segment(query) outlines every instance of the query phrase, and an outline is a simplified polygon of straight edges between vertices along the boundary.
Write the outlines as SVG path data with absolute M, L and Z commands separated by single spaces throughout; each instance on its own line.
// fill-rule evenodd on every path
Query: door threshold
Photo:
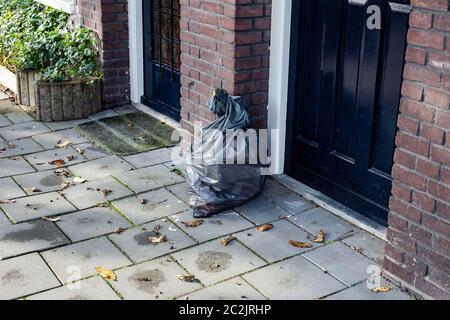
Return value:
M 137 109 L 155 118 L 164 123 L 177 130 L 181 130 L 181 126 L 180 123 L 161 113 L 141 103 L 137 103 L 133 102 L 132 105 Z
M 387 241 L 387 228 L 351 209 L 341 204 L 335 200 L 308 186 L 284 174 L 278 175 L 272 177 L 275 181 L 279 183 L 304 197 L 306 199 L 312 202 L 326 210 L 343 219 L 372 235 L 377 237 L 384 241 Z

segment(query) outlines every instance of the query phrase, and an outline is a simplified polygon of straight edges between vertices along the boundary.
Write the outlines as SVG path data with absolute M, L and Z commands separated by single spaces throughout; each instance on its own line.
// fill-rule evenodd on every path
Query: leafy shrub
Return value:
M 34 69 L 39 72 L 42 80 L 56 82 L 74 80 L 83 80 L 102 76 L 98 57 L 99 55 L 96 38 L 93 32 L 81 27 L 71 27 L 69 23 L 69 16 L 65 13 L 42 5 L 32 0 L 0 0 L 0 63 L 14 72 L 25 69 Z

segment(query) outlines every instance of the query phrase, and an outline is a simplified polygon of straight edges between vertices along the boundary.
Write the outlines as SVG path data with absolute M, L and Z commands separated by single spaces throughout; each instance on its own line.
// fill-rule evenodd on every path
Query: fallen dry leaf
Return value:
M 69 155 L 68 154 L 67 159 L 69 162 L 74 160 L 74 156 L 73 155 Z
M 54 169 L 54 173 L 59 176 L 61 176 L 61 175 L 65 177 L 70 177 L 73 175 L 70 172 L 64 169 L 56 169 L 55 171 Z
M 49 222 L 56 222 L 60 221 L 60 218 L 58 217 L 42 217 L 42 220 Z
M 76 176 L 76 177 L 73 178 L 73 183 L 78 184 L 82 184 L 86 182 L 87 180 L 87 179 Z
M 16 200 L 0 200 L 0 204 L 12 204 L 16 203 Z
M 185 282 L 193 282 L 195 280 L 195 276 L 191 275 L 178 275 L 178 280 Z
M 11 149 L 15 149 L 16 146 L 12 143 L 8 143 L 8 148 Z
M 220 241 L 222 246 L 228 246 L 232 241 L 237 240 L 237 238 L 233 236 L 229 236 L 228 238 L 223 239 Z
M 113 232 L 113 233 L 117 234 L 120 234 L 126 231 L 126 229 L 121 227 L 116 228 Z
M 375 288 L 371 290 L 372 292 L 377 293 L 386 293 L 392 290 L 392 288 L 388 287 L 377 287 L 379 288 Z
M 78 147 L 74 149 L 81 155 L 83 155 L 85 152 L 85 150 L 81 148 Z
M 14 161 L 18 161 L 22 160 L 20 157 L 16 156 L 14 157 L 10 157 L 7 159 Z
M 28 193 L 34 193 L 41 192 L 41 190 L 39 188 L 35 187 L 31 187 L 29 188 L 24 188 L 24 190 Z
M 271 224 L 264 224 L 266 225 L 262 225 L 258 227 L 257 226 L 257 230 L 261 232 L 269 231 L 269 230 L 273 229 L 274 226 Z
M 153 232 L 158 234 L 161 229 L 161 226 L 159 225 L 157 225 L 153 228 Z
M 72 142 L 68 140 L 62 143 L 58 143 L 56 146 L 55 144 L 55 147 L 60 148 L 62 148 L 67 149 L 67 148 Z
M 148 239 L 149 243 L 154 244 L 160 244 L 166 242 L 167 242 L 167 237 L 165 235 L 161 235 L 157 237 L 149 237 Z
M 49 160 L 48 164 L 53 165 L 57 167 L 60 167 L 64 165 L 65 163 L 65 161 L 61 159 L 58 159 L 50 161 Z
M 109 280 L 116 281 L 117 279 L 117 277 L 115 273 L 111 270 L 104 267 L 96 267 L 95 270 L 97 273 L 98 274 L 102 277 Z
M 109 203 L 107 202 L 103 202 L 105 203 L 99 203 L 95 206 L 98 208 L 107 208 L 109 207 Z
M 363 249 L 361 247 L 355 246 L 353 246 L 350 248 L 359 253 L 363 253 Z
M 70 183 L 66 182 L 64 182 L 60 184 L 60 189 L 64 190 L 65 189 L 69 187 L 70 185 Z
M 316 243 L 324 243 L 325 241 L 325 234 L 324 230 L 320 230 L 319 234 L 314 238 L 313 242 Z
M 104 189 L 102 190 L 101 191 L 102 195 L 105 197 L 109 196 L 113 191 L 109 189 Z
M 204 220 L 193 220 L 195 221 L 187 222 L 181 222 L 184 226 L 188 227 L 193 228 L 200 226 L 204 223 Z
M 304 242 L 297 241 L 291 240 L 290 239 L 289 244 L 292 246 L 298 248 L 303 248 L 301 249 L 307 248 L 311 248 L 312 246 L 311 244 Z

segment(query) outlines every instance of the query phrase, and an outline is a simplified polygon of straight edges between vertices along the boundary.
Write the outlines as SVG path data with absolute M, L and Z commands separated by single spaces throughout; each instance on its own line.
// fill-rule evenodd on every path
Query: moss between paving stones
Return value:
M 154 118 L 141 112 L 122 115 L 117 117 L 108 118 L 93 122 L 78 125 L 75 127 L 77 131 L 107 153 L 120 155 L 124 156 L 153 150 L 164 147 L 172 146 L 176 144 L 170 141 L 174 129 Z

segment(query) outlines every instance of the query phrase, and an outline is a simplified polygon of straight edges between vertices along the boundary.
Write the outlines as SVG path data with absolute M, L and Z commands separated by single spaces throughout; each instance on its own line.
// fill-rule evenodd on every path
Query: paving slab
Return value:
M 60 195 L 55 192 L 43 194 L 17 199 L 15 203 L 7 204 L 1 204 L 0 206 L 3 210 L 15 223 L 27 221 L 40 218 L 42 217 L 60 215 L 75 211 L 76 209 Z
M 301 213 L 314 208 L 313 204 L 299 195 L 288 189 L 284 187 L 270 179 L 268 179 L 266 183 L 266 187 L 263 193 L 265 196 L 274 202 L 279 206 L 284 209 L 294 214 Z
M 57 223 L 58 227 L 74 242 L 76 242 L 112 233 L 118 228 L 127 228 L 131 226 L 127 221 L 114 210 L 107 208 L 95 208 L 78 212 L 77 212 L 63 216 Z
M 35 172 L 35 171 L 32 166 L 25 161 L 22 157 L 13 157 L 15 158 L 10 158 L 0 159 L 0 178 L 28 173 Z
M 179 214 L 168 217 L 177 224 L 182 229 L 192 237 L 200 242 L 204 242 L 244 230 L 249 229 L 254 227 L 254 225 L 234 211 L 225 212 L 207 219 L 203 219 L 203 225 L 196 227 L 188 227 L 182 223 L 197 220 L 192 217 L 192 213 L 190 210 Z
M 286 220 L 282 220 L 273 223 L 273 229 L 264 232 L 258 231 L 255 227 L 251 230 L 242 232 L 235 235 L 241 242 L 267 261 L 271 263 L 285 259 L 305 252 L 317 247 L 319 246 L 311 241 L 307 233 L 301 229 Z M 305 242 L 312 244 L 312 248 L 301 249 L 293 247 L 289 243 L 290 240 Z
M 276 264 L 271 265 L 243 276 L 243 278 L 270 300 L 313 300 L 321 298 L 346 288 L 342 283 L 325 273 L 301 256 L 297 256 Z
M 10 225 L 0 226 L 0 260 L 36 251 L 40 251 L 49 249 L 70 243 L 64 235 L 53 223 L 40 220 L 27 223 L 22 223 L 14 225 Z
M 33 139 L 36 141 L 46 149 L 50 150 L 51 149 L 55 149 L 57 145 L 69 141 L 73 144 L 72 145 L 88 142 L 87 138 L 82 137 L 80 133 L 79 133 L 73 129 L 64 130 L 55 132 L 51 132 L 44 134 L 33 136 Z
M 166 187 L 169 191 L 182 200 L 188 204 L 191 196 L 191 193 L 189 185 L 185 182 L 183 183 L 182 183 L 171 186 Z
M 66 149 L 62 148 L 45 151 L 25 156 L 25 159 L 36 168 L 36 169 L 40 171 L 56 169 L 58 167 L 48 162 L 56 160 L 63 160 L 64 164 L 60 167 L 65 167 L 76 164 L 87 160 L 70 146 Z M 69 161 L 69 157 L 73 157 L 73 159 Z
M 346 244 L 355 250 L 360 251 L 364 255 L 380 264 L 381 264 L 385 253 L 384 251 L 386 243 L 382 240 L 364 231 L 360 231 L 359 233 L 351 237 L 350 237 L 341 241 Z
M 158 221 L 128 230 L 120 234 L 114 234 L 109 237 L 123 252 L 135 262 L 138 263 L 142 262 L 166 255 L 173 252 L 189 247 L 196 244 L 196 242 L 190 238 L 175 225 L 168 221 L 159 220 Z M 161 235 L 167 236 L 167 241 L 159 244 L 150 244 L 148 240 L 149 237 L 155 237 Z M 159 234 L 153 231 L 156 226 L 160 227 Z
M 4 127 L 12 125 L 12 124 L 5 116 L 1 115 L 0 116 L 0 127 Z
M 106 118 L 115 117 L 120 115 L 116 112 L 112 110 L 106 110 L 91 116 L 89 116 L 89 119 L 96 121 L 99 120 Z
M 262 300 L 266 300 L 266 298 L 242 279 L 238 277 L 200 290 L 189 294 L 182 297 L 177 300 L 213 300 L 217 301 L 246 300 L 253 301 Z
M 84 119 L 70 120 L 71 121 L 53 122 L 45 124 L 51 129 L 51 130 L 56 131 L 67 129 L 69 129 L 79 124 L 87 123 L 88 122 L 92 122 L 92 120 L 88 118 L 82 118 Z
M 41 122 L 32 121 L 32 122 L 23 123 L 1 128 L 0 129 L 0 134 L 5 140 L 9 141 L 16 140 L 41 134 L 48 132 L 51 130 Z
M 324 230 L 325 234 L 326 241 L 332 241 L 354 231 L 356 233 L 360 230 L 344 220 L 321 208 L 317 208 L 294 216 L 292 216 L 288 219 L 303 229 L 312 234 L 316 235 L 322 230 Z
M 264 196 L 261 196 L 251 201 L 243 206 L 236 208 L 235 210 L 257 225 L 259 225 L 275 221 L 290 216 L 292 214 L 278 206 L 274 203 L 270 201 Z
M 81 143 L 83 144 L 78 144 L 73 146 L 74 148 L 78 148 L 84 151 L 83 156 L 89 160 L 94 160 L 108 156 L 109 155 L 105 153 L 93 144 L 89 143 Z
M 158 190 L 149 192 L 138 196 L 112 202 L 113 204 L 120 212 L 137 225 L 153 221 L 188 210 L 188 206 L 165 189 L 160 189 Z
M 4 261 L 0 261 L 0 300 L 17 299 L 32 294 L 60 286 L 59 282 L 42 259 L 36 252 L 32 254 L 23 256 Z
M 171 161 L 171 150 L 167 148 L 163 148 L 155 150 L 149 152 L 141 153 L 134 155 L 124 157 L 125 160 L 132 164 L 137 168 L 141 168 L 155 165 L 160 164 Z
M 42 301 L 63 300 L 75 300 L 79 301 L 88 300 L 121 300 L 107 283 L 99 277 L 95 277 L 86 280 L 82 280 L 78 282 L 65 286 L 54 289 L 35 295 L 26 298 L 26 300 L 38 300 Z
M 9 120 L 15 124 L 19 124 L 28 122 L 33 121 L 34 121 L 34 118 L 29 114 L 25 112 L 21 112 L 17 111 L 19 112 L 11 112 L 4 115 L 9 119 L 7 120 Z
M 11 225 L 11 223 L 4 213 L 0 210 L 0 227 L 7 226 Z
M 355 285 L 361 281 L 367 279 L 370 275 L 368 272 L 368 267 L 376 265 L 371 260 L 363 256 L 340 242 L 336 242 L 332 244 L 304 254 L 304 257 L 327 271 L 334 276 L 349 286 Z
M 357 301 L 367 301 L 372 300 L 376 301 L 385 300 L 391 300 L 395 301 L 406 300 L 414 300 L 412 297 L 399 289 L 391 285 L 392 290 L 386 293 L 375 293 L 368 289 L 367 284 L 364 282 L 362 283 L 325 298 L 325 300 L 334 300 Z
M 0 200 L 8 200 L 26 196 L 25 192 L 22 190 L 12 178 L 8 177 L 9 178 L 4 178 L 0 179 Z
M 118 107 L 113 109 L 113 111 L 121 115 L 125 114 L 134 113 L 138 112 L 138 110 L 134 107 L 130 105 L 128 105 L 126 106 Z
M 179 183 L 184 181 L 184 179 L 176 174 L 169 171 L 169 169 L 162 165 L 159 165 L 147 168 L 139 169 L 132 171 L 120 173 L 115 175 L 116 178 L 126 185 L 135 192 L 139 193 L 147 191 L 159 189 L 163 187 Z
M 68 183 L 72 181 L 72 178 L 66 177 L 53 171 L 40 171 L 29 174 L 21 175 L 14 177 L 17 182 L 25 191 L 29 195 L 33 195 L 41 193 L 54 191 L 61 190 L 61 185 L 66 182 Z M 32 190 L 36 187 L 37 189 Z
M 122 296 L 126 300 L 164 300 L 173 299 L 183 295 L 189 292 L 197 290 L 202 286 L 196 282 L 189 283 L 178 280 L 178 275 L 186 275 L 186 272 L 170 258 L 162 258 L 157 260 L 117 271 L 116 273 L 118 280 L 110 283 Z
M 104 267 L 113 270 L 131 265 L 131 263 L 109 240 L 103 237 L 82 242 L 48 251 L 41 253 L 44 259 L 55 273 L 62 283 L 66 283 L 96 275 L 95 267 Z M 71 272 L 76 269 L 77 273 Z
M 33 139 L 29 138 L 23 138 L 23 139 L 6 142 L 0 142 L 0 150 L 5 150 L 0 152 L 0 158 L 4 158 L 11 157 L 28 154 L 43 151 L 44 149 L 37 143 Z
M 250 251 L 237 241 L 233 241 L 226 247 L 222 245 L 218 239 L 213 241 L 179 252 L 172 255 L 181 265 L 204 284 L 208 286 L 237 276 L 258 268 L 264 266 L 265 262 Z
M 134 193 L 111 177 L 106 178 L 73 186 L 71 186 L 63 191 L 64 196 L 74 205 L 79 209 L 85 209 L 96 206 L 98 204 L 130 196 Z
M 75 175 L 80 176 L 89 180 L 94 180 L 108 177 L 109 176 L 123 172 L 131 171 L 132 166 L 117 156 L 110 156 L 80 164 L 70 167 L 71 170 Z

